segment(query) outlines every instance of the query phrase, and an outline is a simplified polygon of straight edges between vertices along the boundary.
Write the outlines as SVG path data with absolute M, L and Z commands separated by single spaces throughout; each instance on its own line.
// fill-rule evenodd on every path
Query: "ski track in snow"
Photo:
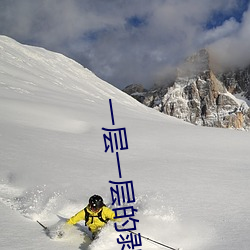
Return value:
M 106 226 L 101 232 L 97 240 L 93 242 L 90 241 L 87 230 L 83 222 L 73 227 L 67 229 L 63 239 L 57 239 L 57 232 L 63 228 L 65 224 L 65 219 L 59 219 L 57 214 L 66 214 L 68 218 L 81 208 L 82 204 L 70 201 L 65 199 L 63 193 L 50 192 L 49 188 L 46 185 L 28 190 L 23 190 L 13 186 L 9 183 L 0 183 L 0 201 L 9 208 L 16 211 L 26 218 L 35 222 L 38 220 L 46 223 L 45 225 L 50 229 L 50 233 L 49 237 L 56 241 L 61 241 L 72 246 L 73 245 L 79 244 L 79 249 L 86 250 L 95 250 L 102 249 L 107 250 L 111 247 L 115 247 L 118 243 L 114 239 L 119 237 L 120 233 L 115 231 L 112 224 Z M 162 243 L 168 244 L 177 248 L 181 245 L 186 247 L 183 249 L 192 249 L 194 246 L 197 250 L 200 245 L 204 245 L 204 239 L 198 231 L 211 230 L 200 224 L 192 225 L 190 221 L 189 224 L 181 220 L 179 215 L 174 212 L 173 208 L 165 206 L 165 197 L 161 194 L 144 194 L 137 198 L 134 206 L 139 212 L 136 218 L 140 220 L 137 232 L 146 237 L 151 238 Z M 143 239 L 143 249 L 161 249 L 158 244 L 153 243 Z M 165 238 L 166 242 L 161 241 Z
M 34 188 L 33 190 L 27 190 L 25 191 L 21 189 L 11 186 L 12 185 L 2 183 L 0 186 L 0 201 L 4 204 L 12 209 L 17 211 L 23 216 L 34 221 L 39 218 L 42 219 L 47 219 L 48 217 L 59 204 L 60 197 L 60 193 L 48 194 L 45 191 L 47 186 Z

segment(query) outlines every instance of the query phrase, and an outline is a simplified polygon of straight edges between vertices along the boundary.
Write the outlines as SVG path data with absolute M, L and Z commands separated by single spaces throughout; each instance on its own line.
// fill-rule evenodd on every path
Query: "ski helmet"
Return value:
M 92 211 L 93 210 L 99 210 L 104 205 L 102 197 L 98 195 L 94 195 L 90 197 L 89 201 L 89 205 Z

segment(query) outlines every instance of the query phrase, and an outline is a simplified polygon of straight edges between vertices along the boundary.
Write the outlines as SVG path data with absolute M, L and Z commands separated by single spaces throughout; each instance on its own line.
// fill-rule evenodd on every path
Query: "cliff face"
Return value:
M 148 91 L 137 91 L 130 94 L 144 104 L 168 115 L 171 115 L 197 125 L 216 127 L 243 129 L 248 129 L 250 126 L 250 110 L 246 102 L 237 98 L 232 94 L 240 93 L 246 97 L 250 97 L 249 84 L 249 69 L 242 70 L 215 75 L 210 66 L 209 54 L 207 50 L 202 50 L 190 57 L 178 68 L 176 80 L 170 87 L 164 86 L 154 88 Z
M 250 100 L 250 66 L 247 67 L 243 69 L 239 69 L 229 70 L 223 73 L 219 74 L 218 75 L 218 79 L 224 83 L 230 93 L 236 94 L 239 93 L 249 100 Z

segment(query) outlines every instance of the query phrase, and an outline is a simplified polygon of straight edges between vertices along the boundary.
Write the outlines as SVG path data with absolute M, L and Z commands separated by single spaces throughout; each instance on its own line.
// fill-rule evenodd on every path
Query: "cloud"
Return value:
M 157 81 L 162 81 L 170 70 L 184 58 L 199 49 L 212 44 L 214 51 L 220 52 L 222 47 L 235 47 L 239 39 L 244 43 L 244 39 L 249 39 L 248 12 L 245 13 L 243 20 L 239 22 L 237 18 L 233 18 L 233 13 L 241 7 L 238 0 L 199 0 L 183 0 L 179 1 L 171 0 L 115 0 L 83 0 L 74 0 L 70 1 L 64 0 L 51 0 L 37 1 L 29 0 L 15 1 L 1 0 L 0 5 L 0 33 L 10 36 L 21 42 L 37 45 L 52 50 L 60 52 L 78 61 L 102 78 L 121 88 L 131 83 L 142 83 L 147 87 Z M 227 19 L 219 24 L 215 21 L 214 28 L 208 30 L 207 25 L 215 15 L 217 12 Z M 247 49 L 247 43 L 242 47 Z M 237 37 L 232 36 L 237 33 Z
M 203 44 L 210 44 L 214 42 L 218 41 L 226 37 L 230 36 L 238 31 L 240 27 L 240 25 L 233 17 L 228 20 L 225 20 L 223 24 L 222 25 L 212 29 L 204 31 L 204 32 L 200 39 L 200 43 Z
M 235 29 L 232 29 L 232 32 L 226 33 L 228 34 L 220 39 L 215 40 L 214 42 L 210 44 L 210 50 L 213 54 L 217 63 L 224 65 L 226 67 L 244 67 L 250 64 L 250 57 L 249 53 L 250 49 L 250 42 L 249 44 L 250 36 L 250 9 L 243 14 L 242 22 L 237 24 L 239 26 Z M 227 24 L 225 24 L 219 29 L 227 29 Z

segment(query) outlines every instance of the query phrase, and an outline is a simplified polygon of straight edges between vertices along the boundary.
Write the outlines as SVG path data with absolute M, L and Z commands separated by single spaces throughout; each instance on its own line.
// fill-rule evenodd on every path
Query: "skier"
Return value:
M 106 223 L 110 220 L 115 221 L 115 215 L 114 211 L 107 207 L 105 205 L 101 196 L 97 195 L 94 195 L 89 198 L 89 203 L 86 207 L 70 218 L 67 222 L 67 224 L 73 225 L 80 221 L 81 220 L 85 220 L 85 224 L 89 229 L 92 233 L 92 235 L 93 239 L 94 239 L 102 227 L 104 227 Z

